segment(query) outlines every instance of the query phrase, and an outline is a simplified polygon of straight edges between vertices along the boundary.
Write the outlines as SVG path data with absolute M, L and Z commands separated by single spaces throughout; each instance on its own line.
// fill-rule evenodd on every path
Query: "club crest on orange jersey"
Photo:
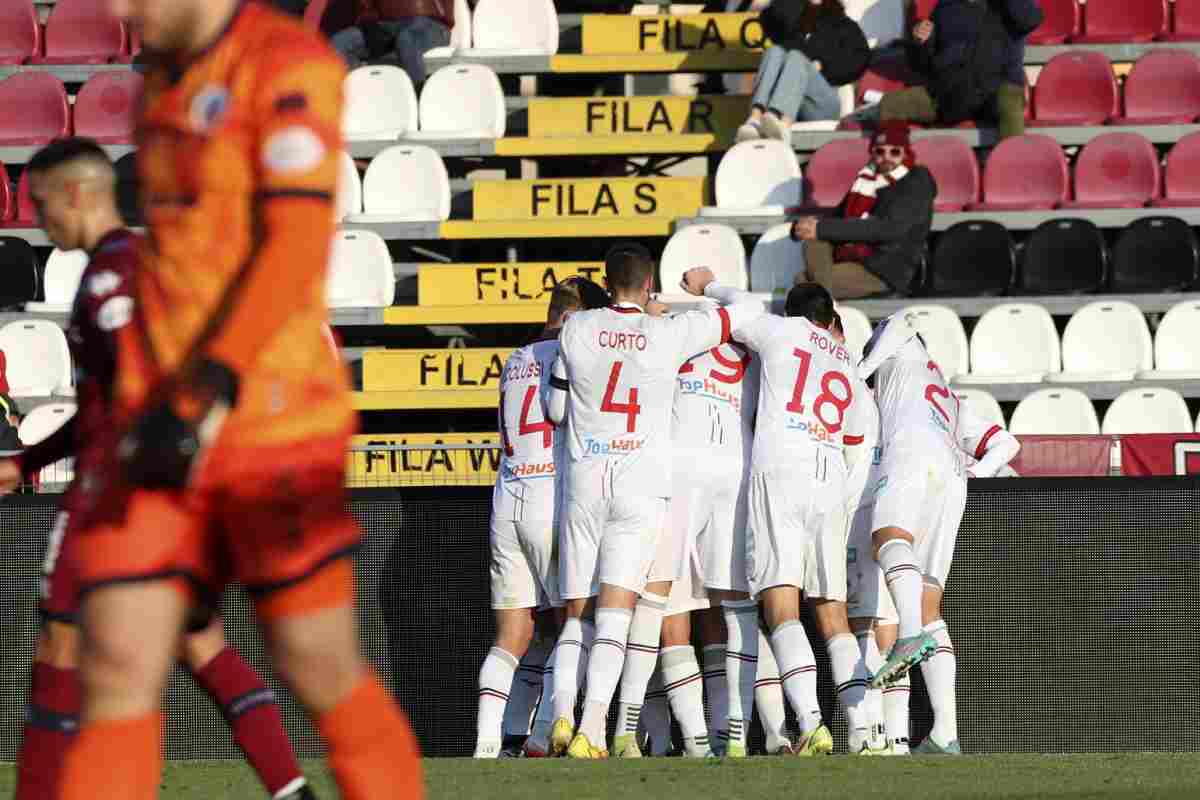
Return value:
M 192 125 L 198 132 L 205 132 L 215 127 L 224 117 L 230 103 L 230 91 L 226 86 L 210 85 L 201 89 L 193 99 L 190 108 L 189 114 Z

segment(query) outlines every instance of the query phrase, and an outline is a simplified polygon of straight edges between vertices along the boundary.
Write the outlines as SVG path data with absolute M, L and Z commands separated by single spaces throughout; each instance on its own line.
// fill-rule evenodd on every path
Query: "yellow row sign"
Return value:
M 605 219 L 627 217 L 663 217 L 672 218 L 695 215 L 700 207 L 706 204 L 708 193 L 708 179 L 703 177 L 635 177 L 631 178 L 585 178 L 569 179 L 477 181 L 473 187 L 474 220 L 498 220 Z
M 767 42 L 757 13 L 719 14 L 680 15 L 615 15 L 590 14 L 583 17 L 582 54 L 589 55 L 659 53 L 740 50 L 761 50 Z
M 432 393 L 454 390 L 495 394 L 498 390 L 499 378 L 505 362 L 514 348 L 474 348 L 470 349 L 427 349 L 366 350 L 363 354 L 363 392 L 392 391 L 418 392 L 427 391 Z
M 426 485 L 454 486 L 485 485 L 494 482 L 500 459 L 499 438 L 495 433 L 360 435 L 353 438 L 353 449 L 348 454 L 347 485 L 356 488 Z M 470 445 L 465 449 L 437 447 L 437 445 Z M 395 446 L 405 446 L 405 449 L 390 449 Z
M 466 306 L 474 304 L 504 304 L 525 303 L 545 305 L 555 285 L 566 278 L 579 275 L 601 284 L 603 280 L 603 264 L 599 262 L 546 263 L 422 264 L 418 267 L 418 300 L 423 306 Z
M 616 98 L 530 98 L 528 110 L 529 137 L 598 136 L 638 134 L 674 135 L 687 134 L 714 134 L 718 140 L 732 141 L 735 131 L 749 112 L 749 98 L 741 96 L 653 97 L 653 96 Z

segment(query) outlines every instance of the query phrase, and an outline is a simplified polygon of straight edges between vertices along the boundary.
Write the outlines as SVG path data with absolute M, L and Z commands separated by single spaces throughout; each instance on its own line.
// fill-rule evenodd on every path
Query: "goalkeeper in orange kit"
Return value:
M 344 71 L 336 55 L 313 31 L 260 3 L 235 0 L 110 0 L 111 10 L 141 31 L 150 64 L 136 137 L 141 198 L 149 230 L 136 277 L 137 315 L 117 336 L 114 439 L 81 480 L 97 487 L 80 509 L 75 556 L 81 595 L 83 705 L 80 732 L 65 762 L 62 796 L 71 800 L 96 797 L 148 800 L 157 796 L 161 764 L 160 698 L 190 607 L 217 598 L 227 582 L 241 582 L 253 598 L 276 669 L 309 711 L 329 747 L 329 762 L 343 797 L 353 800 L 423 797 L 418 749 L 409 723 L 359 654 L 351 554 L 360 536 L 344 498 L 345 449 L 356 424 L 345 373 L 325 339 L 324 277 L 333 229 Z

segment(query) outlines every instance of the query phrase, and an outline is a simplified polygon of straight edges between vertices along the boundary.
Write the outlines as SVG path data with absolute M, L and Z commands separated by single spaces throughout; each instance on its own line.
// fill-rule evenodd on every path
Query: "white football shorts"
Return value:
M 492 519 L 490 527 L 491 574 L 491 603 L 493 609 L 508 609 L 558 607 L 563 605 L 559 595 L 559 577 L 554 549 L 556 530 L 554 521 L 517 521 Z
M 874 618 L 880 620 L 880 624 L 897 624 L 898 620 L 894 604 L 880 568 L 874 557 L 872 538 L 872 525 L 873 505 L 863 505 L 858 508 L 851 522 L 846 558 L 847 590 L 847 614 L 849 618 Z
M 830 508 L 824 524 L 819 530 L 815 530 L 809 543 L 806 558 L 804 592 L 809 597 L 841 601 L 846 601 L 847 581 L 846 561 L 848 528 L 844 502 Z

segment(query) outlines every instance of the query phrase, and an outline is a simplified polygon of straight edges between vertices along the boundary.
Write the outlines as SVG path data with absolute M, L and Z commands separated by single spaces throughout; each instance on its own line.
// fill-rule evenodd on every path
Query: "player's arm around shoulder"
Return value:
M 710 269 L 698 266 L 685 272 L 680 286 L 691 295 L 711 298 L 721 304 L 715 309 L 689 312 L 674 318 L 685 330 L 684 349 L 691 353 L 708 349 L 730 341 L 735 331 L 739 331 L 764 313 L 764 305 L 747 292 L 720 285 Z

